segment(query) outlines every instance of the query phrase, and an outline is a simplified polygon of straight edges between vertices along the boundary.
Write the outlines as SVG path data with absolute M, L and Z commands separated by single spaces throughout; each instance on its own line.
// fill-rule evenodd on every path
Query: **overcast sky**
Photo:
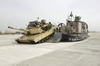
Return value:
M 39 22 L 41 19 L 45 19 L 47 23 L 48 22 L 52 22 L 54 24 L 58 24 L 58 22 L 61 22 L 66 23 L 66 20 L 69 12 L 70 13 L 72 10 L 74 16 L 75 15 L 83 17 L 81 19 L 81 20 L 87 23 L 89 27 L 89 31 L 90 30 L 100 31 L 100 0 L 0 0 L 0 30 L 12 30 L 7 28 L 9 25 L 13 27 L 22 28 L 26 28 L 26 25 L 30 22 L 28 21 L 36 20 L 38 16 L 39 18 Z

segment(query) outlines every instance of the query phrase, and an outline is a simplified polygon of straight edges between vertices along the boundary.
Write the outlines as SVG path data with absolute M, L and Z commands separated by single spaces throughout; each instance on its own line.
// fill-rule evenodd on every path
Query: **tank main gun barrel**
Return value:
M 27 32 L 29 31 L 21 28 L 19 29 L 20 28 L 15 28 L 8 26 L 8 28 L 12 29 L 19 30 Z

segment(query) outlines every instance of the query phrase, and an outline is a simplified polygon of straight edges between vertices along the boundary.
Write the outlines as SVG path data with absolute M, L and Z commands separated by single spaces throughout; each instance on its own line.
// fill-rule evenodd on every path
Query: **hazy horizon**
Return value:
M 56 24 L 63 22 L 61 23 L 66 23 L 66 20 L 69 12 L 69 15 L 72 10 L 74 17 L 75 15 L 83 17 L 81 19 L 81 20 L 87 23 L 89 27 L 89 31 L 100 31 L 100 25 L 99 27 L 100 23 L 99 21 L 100 19 L 99 20 L 100 12 L 100 8 L 99 6 L 100 0 L 0 0 L 0 30 L 10 30 L 12 29 L 8 29 L 8 25 L 9 26 L 20 28 L 26 28 L 26 26 L 29 22 L 30 21 L 36 20 L 38 16 L 39 18 L 39 22 L 41 19 L 45 19 L 47 23 L 48 22 L 52 22 L 52 24 Z

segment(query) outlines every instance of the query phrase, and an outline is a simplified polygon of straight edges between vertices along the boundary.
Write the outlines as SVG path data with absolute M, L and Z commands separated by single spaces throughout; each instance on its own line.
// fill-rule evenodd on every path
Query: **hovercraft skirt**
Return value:
M 89 35 L 88 34 L 80 36 L 71 36 L 63 34 L 62 33 L 62 37 L 60 41 L 61 42 L 71 42 L 80 41 L 85 39 L 89 37 Z

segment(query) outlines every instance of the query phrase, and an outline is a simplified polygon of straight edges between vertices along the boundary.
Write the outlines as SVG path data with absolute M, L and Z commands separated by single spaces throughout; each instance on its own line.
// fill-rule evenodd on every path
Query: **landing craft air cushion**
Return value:
M 75 41 L 79 41 L 85 39 L 89 37 L 88 32 L 88 25 L 84 22 L 79 20 L 82 18 L 79 16 L 75 16 L 75 20 L 74 21 L 67 19 L 66 22 L 67 20 L 66 25 L 61 27 L 62 37 L 60 41 L 69 41 L 71 42 Z M 72 19 L 73 14 L 72 16 L 72 11 L 70 15 Z

